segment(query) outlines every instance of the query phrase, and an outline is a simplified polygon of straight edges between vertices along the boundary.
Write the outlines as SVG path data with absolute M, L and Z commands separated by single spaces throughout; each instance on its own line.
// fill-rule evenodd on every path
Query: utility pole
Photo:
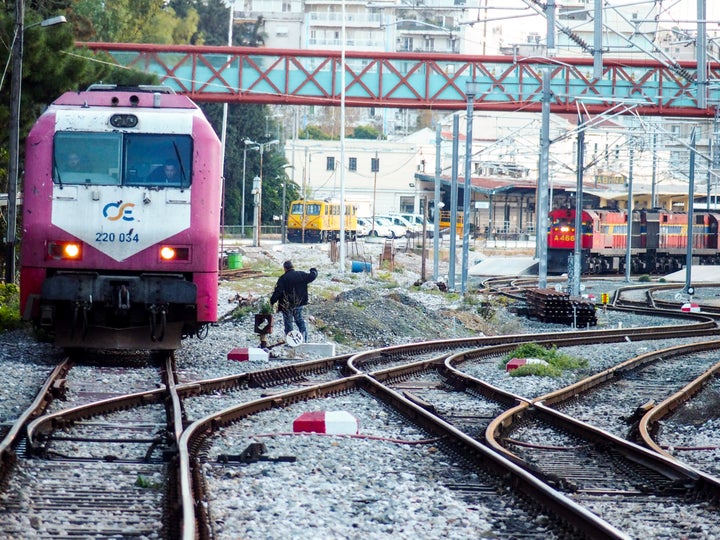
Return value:
M 17 229 L 17 203 L 19 176 L 20 133 L 20 120 L 23 64 L 24 28 L 24 0 L 15 0 L 15 28 L 11 48 L 12 70 L 10 97 L 11 102 L 9 136 L 8 197 L 6 243 L 6 267 L 5 279 L 7 284 L 15 282 L 16 261 L 15 252 Z M 66 18 L 62 16 L 56 16 L 28 26 L 27 28 L 35 26 L 47 27 L 67 23 Z
M 582 218 L 583 210 L 583 189 L 584 167 L 584 147 L 585 125 L 582 114 L 578 118 L 577 156 L 575 218 L 575 234 L 573 260 L 573 267 L 572 280 L 570 290 L 570 294 L 576 296 L 580 296 L 580 285 L 582 270 L 582 258 L 583 222 Z
M 467 287 L 469 260 L 469 246 L 471 191 L 472 186 L 471 182 L 472 172 L 472 153 L 473 149 L 472 138 L 473 119 L 474 111 L 474 97 L 480 90 L 479 83 L 475 81 L 466 81 L 467 114 L 466 125 L 466 141 L 463 208 L 463 232 L 462 255 L 461 288 L 461 293 L 464 295 L 467 291 Z
M 632 238 L 632 225 L 633 203 L 633 193 L 634 141 L 631 140 L 629 151 L 628 189 L 627 214 L 626 223 L 627 221 L 626 242 L 625 275 L 626 282 L 631 283 L 631 260 Z
M 6 264 L 5 281 L 9 284 L 15 282 L 16 259 L 15 252 L 17 221 L 17 203 L 19 172 L 20 118 L 22 74 L 24 7 L 24 0 L 15 0 L 15 31 L 13 41 L 11 45 L 12 67 L 12 73 L 10 93 L 11 104 L 10 115 L 9 140 L 8 193 L 7 227 L 6 236 Z

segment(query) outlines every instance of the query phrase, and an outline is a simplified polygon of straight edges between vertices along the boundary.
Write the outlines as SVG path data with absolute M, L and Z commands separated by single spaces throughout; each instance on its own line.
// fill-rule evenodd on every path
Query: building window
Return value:
M 334 171 L 335 169 L 335 158 L 332 156 L 328 156 L 326 159 L 326 170 L 329 171 Z
M 349 159 L 348 166 L 348 170 L 351 171 L 357 171 L 357 158 L 355 157 L 350 157 Z
M 379 158 L 375 157 L 371 159 L 371 172 L 375 173 L 379 172 Z

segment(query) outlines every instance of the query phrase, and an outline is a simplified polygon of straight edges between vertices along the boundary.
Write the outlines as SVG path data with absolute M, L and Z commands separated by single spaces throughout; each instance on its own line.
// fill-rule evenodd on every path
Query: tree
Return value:
M 228 28 L 230 17 L 230 10 L 223 0 L 211 0 L 201 1 L 195 0 L 192 5 L 198 14 L 198 28 L 194 43 L 202 43 L 208 45 L 227 45 Z
M 309 125 L 303 129 L 298 132 L 298 138 L 302 139 L 321 140 L 332 140 L 333 138 L 331 135 L 323 131 L 321 127 L 313 125 Z
M 164 8 L 165 0 L 116 0 L 109 2 L 98 0 L 74 0 L 68 11 L 68 20 L 75 26 L 84 30 L 85 38 L 98 41 L 115 42 L 150 43 L 173 43 L 173 33 L 180 20 L 175 15 L 173 10 Z
M 261 31 L 265 21 L 261 15 L 254 23 L 241 23 L 239 30 L 238 37 L 234 39 L 234 43 L 241 46 L 258 47 L 264 45 L 265 41 L 265 33 Z
M 354 128 L 353 133 L 349 138 L 358 139 L 380 140 L 385 139 L 383 135 L 376 127 L 369 125 L 371 126 L 358 126 Z
M 247 226 L 251 221 L 253 213 L 252 179 L 259 175 L 260 157 L 257 151 L 246 151 L 245 190 L 244 197 L 242 190 L 244 140 L 248 139 L 258 143 L 267 142 L 265 120 L 268 115 L 268 107 L 260 105 L 231 105 L 228 109 L 224 169 L 224 222 L 228 225 L 241 224 L 243 200 Z M 193 42 L 211 45 L 227 45 L 228 27 L 230 20 L 229 7 L 221 0 L 171 0 L 168 5 L 184 16 L 195 8 L 199 18 Z M 283 167 L 287 162 L 277 145 L 265 146 L 263 161 L 263 206 L 262 223 L 271 223 L 274 215 L 281 215 L 282 198 L 280 185 L 285 179 Z M 262 30 L 263 21 L 260 17 L 255 23 L 246 23 L 233 26 L 233 45 L 244 46 L 258 46 L 264 43 Z M 222 133 L 222 104 L 201 104 L 202 109 L 213 125 L 217 133 Z M 297 187 L 288 183 L 286 187 L 286 203 L 298 194 Z

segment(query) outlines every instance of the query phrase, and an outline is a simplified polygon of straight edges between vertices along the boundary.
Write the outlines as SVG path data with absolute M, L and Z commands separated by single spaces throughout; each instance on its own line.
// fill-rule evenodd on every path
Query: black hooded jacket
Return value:
M 311 268 L 308 272 L 300 271 L 293 269 L 286 271 L 278 280 L 270 300 L 271 305 L 278 302 L 278 311 L 289 310 L 299 306 L 307 305 L 308 301 L 308 292 L 307 285 L 316 279 L 318 273 L 315 268 Z

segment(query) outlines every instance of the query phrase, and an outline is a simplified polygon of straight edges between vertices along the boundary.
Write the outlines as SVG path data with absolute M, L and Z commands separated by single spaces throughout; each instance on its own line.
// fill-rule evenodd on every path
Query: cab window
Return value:
M 130 185 L 182 187 L 188 187 L 191 182 L 192 160 L 192 138 L 186 135 L 150 134 L 126 134 L 123 184 Z
M 122 142 L 122 134 L 112 133 L 68 132 L 57 132 L 54 138 L 53 155 L 53 181 L 57 184 L 68 184 L 115 185 L 120 183 L 120 169 Z

